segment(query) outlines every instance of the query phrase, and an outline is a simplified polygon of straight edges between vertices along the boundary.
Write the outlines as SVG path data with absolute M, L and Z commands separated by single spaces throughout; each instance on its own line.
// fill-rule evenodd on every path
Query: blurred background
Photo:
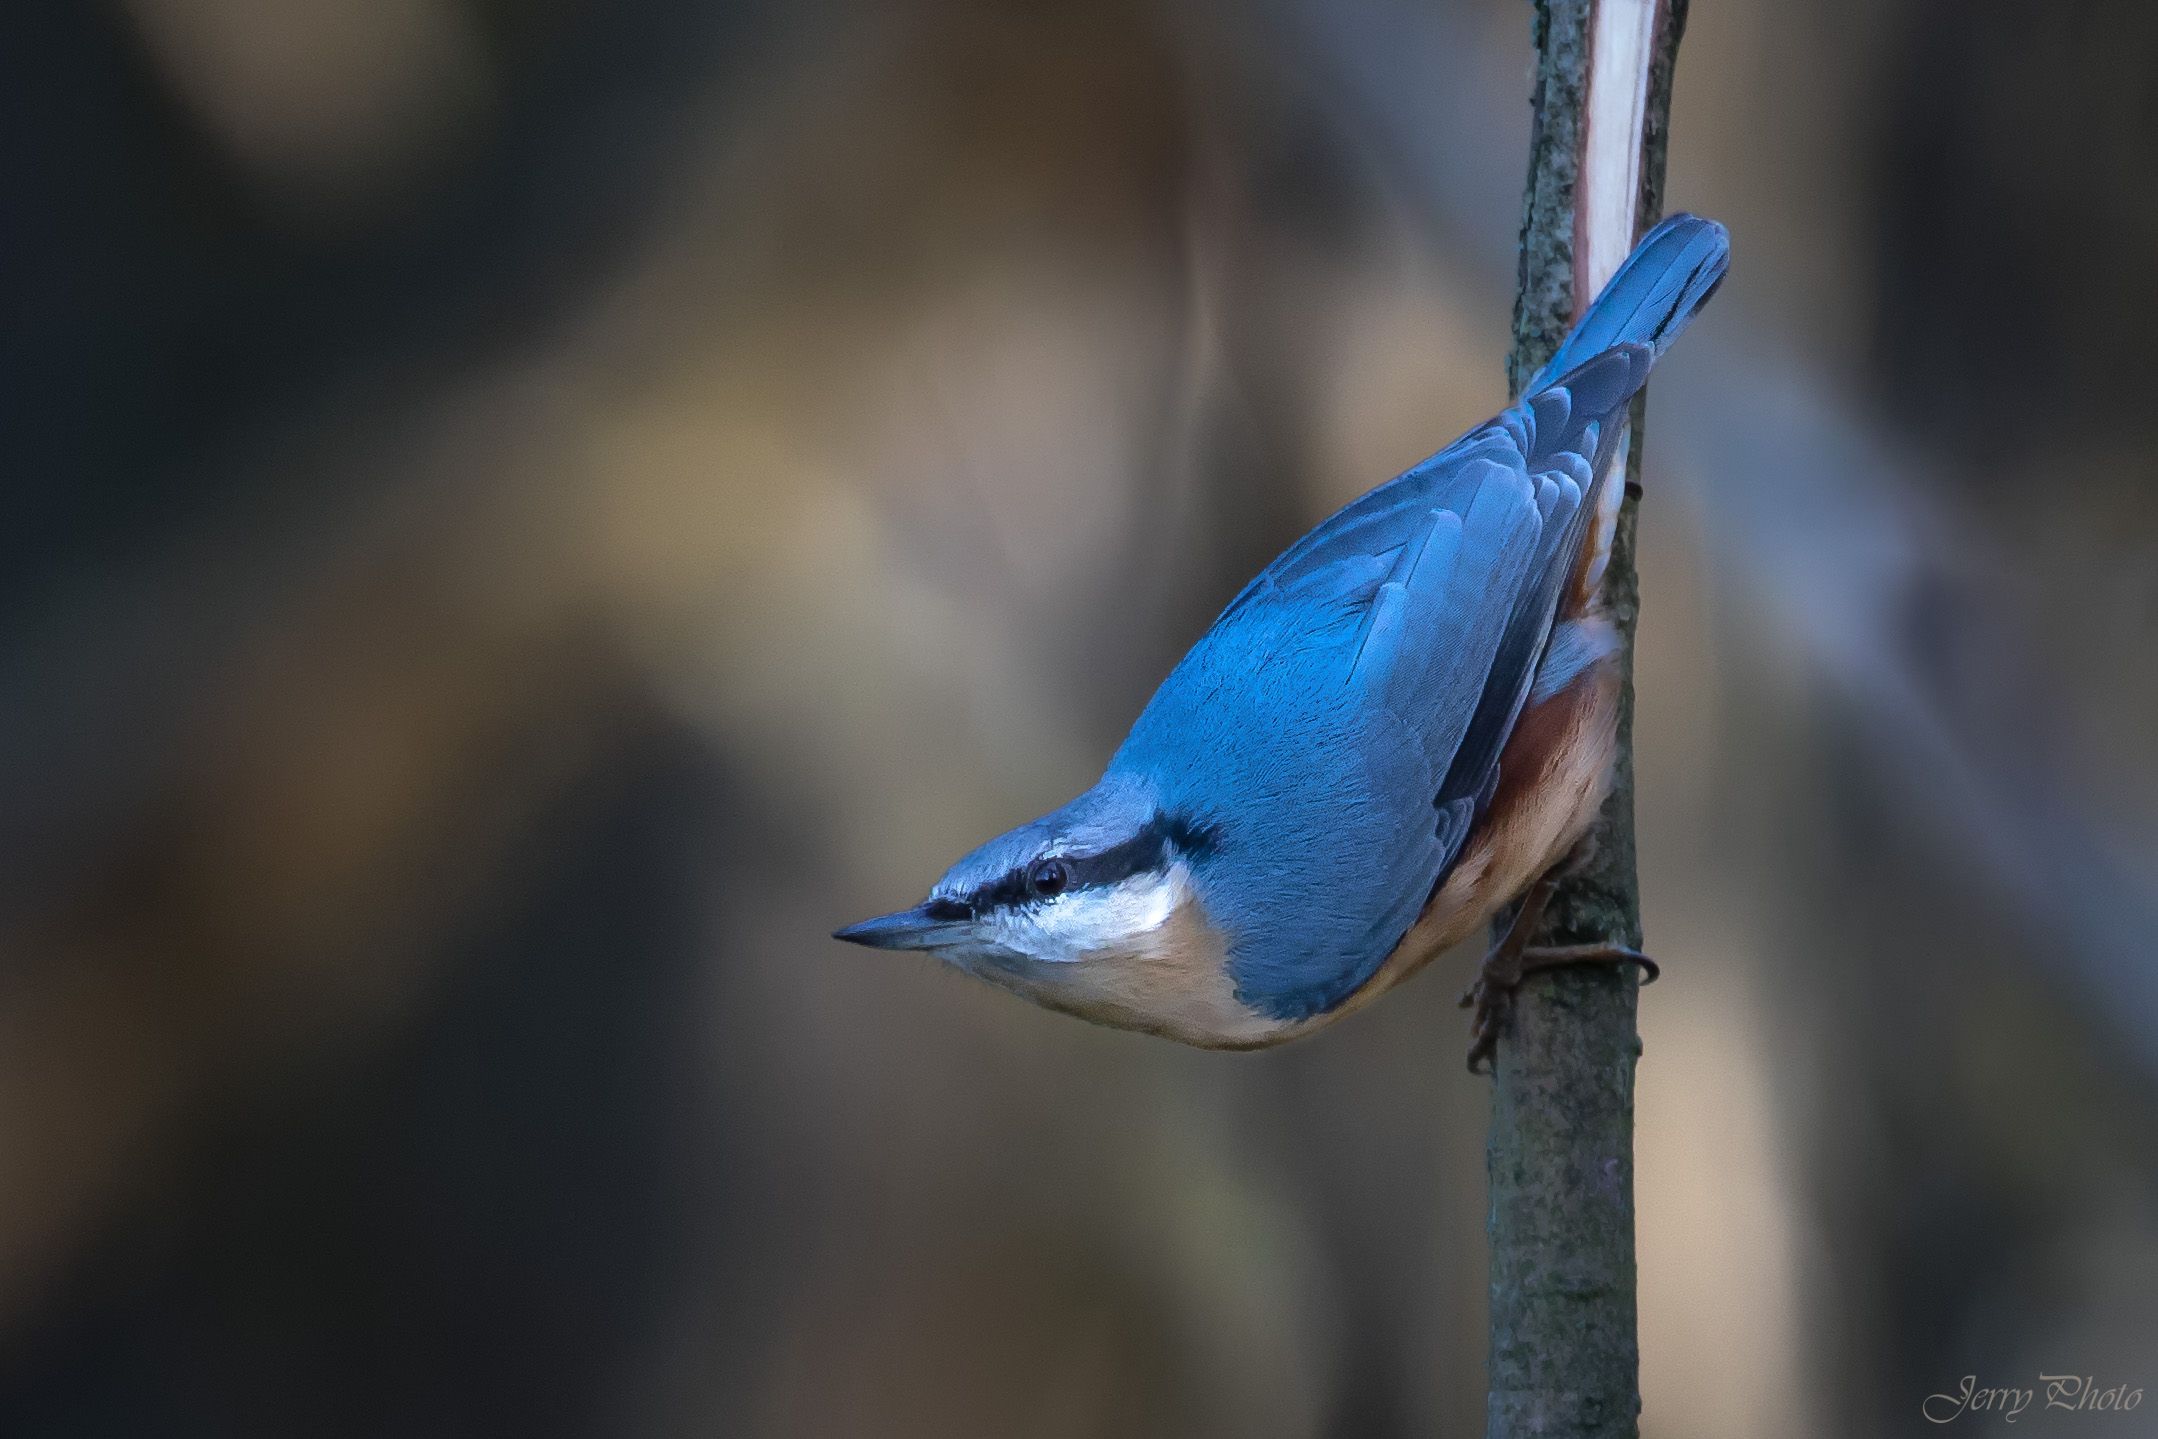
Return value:
M 1532 60 L 1524 0 L 978 4 L 963 0 L 10 0 L 0 22 L 0 1244 L 0 1431 L 10 1435 L 1400 1436 L 1481 1432 L 1486 1084 L 1462 1072 L 1464 953 L 1356 1019 L 1283 1051 L 1212 1056 L 1043 1014 L 916 960 L 833 945 L 832 926 L 914 899 L 957 853 L 1087 785 L 1155 682 L 1247 575 L 1308 524 L 1497 408 L 1510 309 Z M 1731 224 L 1734 277 L 1652 387 L 1643 524 L 1638 814 L 1648 935 L 1666 978 L 1644 997 L 1638 1145 L 1645 1433 L 1660 1439 L 1922 1433 L 1925 1396 L 2063 1371 L 2158 1390 L 2158 248 L 2158 10 L 2126 0 L 1697 0 L 1678 70 L 1667 201 Z M 2139 1415 L 2025 1415 L 2037 1433 L 2158 1434 L 2158 1398 Z

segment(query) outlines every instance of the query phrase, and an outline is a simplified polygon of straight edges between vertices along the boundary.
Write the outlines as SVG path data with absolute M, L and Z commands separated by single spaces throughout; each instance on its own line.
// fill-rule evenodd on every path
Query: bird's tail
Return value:
M 1588 307 L 1554 356 L 1522 390 L 1531 395 L 1613 346 L 1630 343 L 1650 345 L 1659 358 L 1721 284 L 1729 263 L 1729 233 L 1717 222 L 1682 213 L 1668 217 L 1641 240 Z

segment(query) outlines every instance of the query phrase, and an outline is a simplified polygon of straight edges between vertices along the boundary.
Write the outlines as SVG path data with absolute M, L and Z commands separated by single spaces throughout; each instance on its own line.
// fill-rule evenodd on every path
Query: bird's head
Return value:
M 1225 937 L 1204 906 L 1205 869 L 1219 858 L 1221 831 L 1202 817 L 1163 807 L 1144 784 L 1111 777 L 1057 811 L 985 843 L 952 866 L 921 904 L 836 931 L 838 939 L 883 949 L 925 951 L 1046 1007 L 1217 1048 L 1268 1043 L 1276 1025 L 1237 1000 L 1229 975 Z

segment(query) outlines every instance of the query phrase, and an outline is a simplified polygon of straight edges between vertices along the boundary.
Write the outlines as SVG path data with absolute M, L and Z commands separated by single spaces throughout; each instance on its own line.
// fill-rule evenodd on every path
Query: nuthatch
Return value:
M 839 930 L 836 938 L 881 948 L 922 950 L 1050 1008 L 1207 1047 L 1256 1048 L 1306 1033 L 1371 1000 L 1533 889 L 1581 840 L 1609 787 L 1619 700 L 1618 637 L 1596 600 L 1623 484 L 1611 477 L 1623 449 L 1628 405 L 1657 361 L 1723 279 L 1729 238 L 1717 223 L 1679 214 L 1644 237 L 1513 408 L 1339 511 L 1292 545 L 1239 593 L 1155 693 L 1098 783 L 1064 807 L 992 840 L 953 865 L 920 905 Z M 1488 1052 L 1507 989 L 1537 964 L 1641 957 L 1603 946 L 1525 952 L 1522 924 L 1485 961 L 1472 1063 Z

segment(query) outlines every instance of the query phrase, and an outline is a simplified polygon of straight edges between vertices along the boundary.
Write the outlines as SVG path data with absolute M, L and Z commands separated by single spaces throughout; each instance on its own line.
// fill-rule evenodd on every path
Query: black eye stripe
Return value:
M 1185 816 L 1158 812 L 1130 839 L 1094 854 L 1059 853 L 1053 856 L 1063 866 L 1065 881 L 1061 893 L 1114 886 L 1136 874 L 1166 869 L 1176 858 L 1200 858 L 1215 850 L 1218 831 Z M 979 911 L 1028 903 L 1040 898 L 1030 880 L 1032 864 L 1014 870 L 972 895 L 972 909 Z

